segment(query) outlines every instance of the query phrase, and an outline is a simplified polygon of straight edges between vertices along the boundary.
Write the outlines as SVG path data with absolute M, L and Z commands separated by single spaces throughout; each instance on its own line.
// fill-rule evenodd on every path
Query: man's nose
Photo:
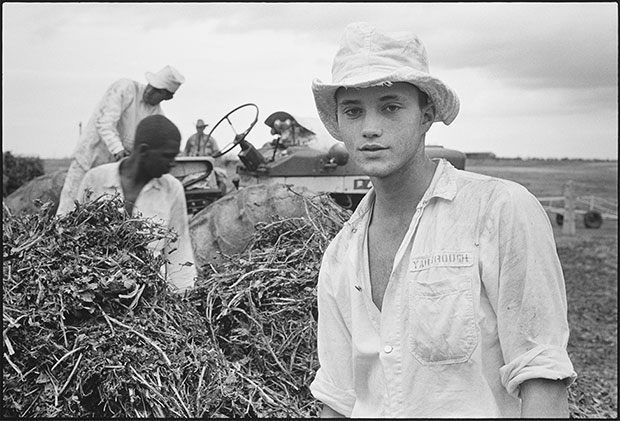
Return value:
M 381 119 L 374 113 L 367 113 L 364 118 L 362 128 L 362 136 L 366 138 L 378 137 L 382 135 L 382 131 Z

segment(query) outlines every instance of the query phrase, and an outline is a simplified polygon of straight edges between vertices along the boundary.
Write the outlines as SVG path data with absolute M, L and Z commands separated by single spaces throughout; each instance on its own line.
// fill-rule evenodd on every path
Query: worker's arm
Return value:
M 192 144 L 194 136 L 192 134 L 187 140 L 183 151 L 183 155 L 181 156 L 190 156 L 190 149 L 192 146 Z
M 346 418 L 341 414 L 334 410 L 330 407 L 328 405 L 324 404 L 322 409 L 320 413 L 320 417 L 323 418 Z
M 522 383 L 520 387 L 520 394 L 522 401 L 522 405 L 521 414 L 522 418 L 569 418 L 568 399 L 566 384 L 564 380 L 536 379 L 530 379 Z
M 111 154 L 115 155 L 115 159 L 120 159 L 124 149 L 118 129 L 118 124 L 124 111 L 132 101 L 137 100 L 133 97 L 131 81 L 123 79 L 113 83 L 107 90 L 96 111 L 95 124 L 96 129 L 99 136 L 103 141 Z M 133 136 L 133 133 L 127 135 Z
M 536 397 L 541 385 L 549 381 L 566 379 L 562 386 L 566 388 L 577 377 L 566 348 L 569 335 L 567 315 L 567 301 L 564 278 L 549 218 L 538 199 L 520 185 L 507 185 L 504 191 L 497 190 L 496 195 L 491 201 L 488 214 L 481 215 L 485 225 L 480 227 L 480 246 L 489 252 L 483 260 L 481 274 L 496 274 L 500 276 L 483 276 L 484 288 L 497 316 L 497 331 L 505 364 L 500 369 L 500 379 L 508 394 L 523 399 L 525 415 L 530 411 L 540 409 L 536 402 L 547 404 L 550 411 L 552 407 L 547 396 L 540 402 Z M 544 397 L 557 389 L 544 387 Z M 527 390 L 532 385 L 521 386 L 531 379 L 534 393 Z

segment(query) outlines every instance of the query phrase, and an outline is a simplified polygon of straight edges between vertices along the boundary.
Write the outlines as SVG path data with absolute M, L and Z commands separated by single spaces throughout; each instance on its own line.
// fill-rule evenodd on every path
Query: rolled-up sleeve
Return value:
M 577 377 L 566 349 L 569 333 L 567 314 L 567 302 L 564 279 L 549 219 L 544 209 L 535 197 L 521 186 L 513 186 L 501 200 L 501 211 L 492 224 L 497 231 L 498 251 L 496 270 L 499 276 L 495 306 L 497 314 L 498 332 L 505 363 L 500 369 L 501 382 L 511 395 L 518 397 L 520 385 L 526 380 L 538 378 L 558 380 L 566 379 L 568 385 Z
M 352 361 L 352 341 L 350 332 L 345 319 L 340 310 L 332 286 L 333 277 L 338 277 L 339 273 L 334 273 L 329 263 L 335 252 L 332 243 L 325 254 L 319 275 L 318 288 L 318 320 L 317 345 L 320 367 L 310 387 L 313 396 L 320 401 L 345 416 L 349 417 L 353 410 L 356 399 L 354 389 L 354 383 Z

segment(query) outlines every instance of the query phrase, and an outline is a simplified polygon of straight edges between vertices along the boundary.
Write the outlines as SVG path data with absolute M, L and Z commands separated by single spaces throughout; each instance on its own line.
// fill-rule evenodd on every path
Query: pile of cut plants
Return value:
M 154 257 L 147 246 L 151 241 L 174 241 L 174 234 L 147 220 L 128 216 L 118 198 L 92 201 L 59 218 L 53 215 L 51 203 L 43 205 L 37 213 L 16 217 L 3 207 L 3 417 L 189 417 L 216 412 L 223 392 L 220 386 L 228 375 L 228 365 L 218 357 L 204 324 L 192 303 L 168 292 L 160 273 L 163 257 Z
M 307 218 L 274 219 L 258 226 L 252 242 L 242 254 L 227 257 L 221 265 L 202 268 L 195 290 L 183 297 L 169 292 L 159 272 L 164 258 L 154 256 L 147 245 L 155 241 L 175 241 L 175 235 L 148 220 L 127 215 L 120 199 L 90 201 L 65 216 L 55 217 L 51 203 L 43 204 L 36 213 L 16 216 L 3 206 L 3 418 L 71 417 L 120 418 L 151 417 L 176 418 L 195 417 L 305 417 L 317 415 L 318 407 L 307 388 L 318 366 L 315 347 L 316 283 L 322 252 L 349 214 L 323 195 L 307 200 Z
M 340 229 L 350 214 L 326 197 L 319 196 L 310 201 L 306 197 L 307 217 L 279 219 L 258 224 L 253 240 L 243 253 L 228 259 L 217 267 L 211 266 L 203 268 L 203 276 L 190 297 L 204 315 L 218 353 L 234 367 L 236 379 L 242 390 L 233 413 L 253 417 L 307 417 L 317 415 L 319 407 L 308 388 L 319 366 L 316 351 L 316 285 L 322 255 L 329 242 Z

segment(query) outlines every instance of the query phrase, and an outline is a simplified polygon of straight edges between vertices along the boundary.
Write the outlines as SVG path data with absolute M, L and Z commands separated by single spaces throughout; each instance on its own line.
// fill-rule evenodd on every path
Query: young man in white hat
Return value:
M 133 149 L 134 135 L 138 123 L 146 116 L 163 113 L 159 103 L 171 99 L 185 79 L 177 70 L 170 66 L 166 66 L 156 73 L 146 72 L 147 85 L 128 79 L 121 79 L 113 83 L 107 90 L 93 112 L 83 132 L 76 148 L 61 192 L 57 214 L 65 213 L 73 208 L 73 203 L 77 196 L 77 189 L 85 173 L 90 169 L 102 164 L 117 161 L 123 157 L 129 155 Z
M 169 173 L 180 150 L 181 135 L 176 125 L 163 115 L 151 115 L 140 121 L 135 132 L 135 146 L 129 156 L 118 161 L 101 165 L 88 171 L 79 185 L 77 198 L 79 202 L 94 200 L 106 195 L 112 197 L 118 193 L 124 202 L 127 213 L 133 216 L 147 218 L 175 232 L 178 236 L 176 241 L 162 240 L 149 244 L 154 253 L 161 254 L 166 258 L 165 273 L 172 292 L 183 293 L 194 286 L 197 273 L 188 225 L 188 219 L 184 188 L 180 181 Z M 87 190 L 91 192 L 90 197 L 85 194 Z
M 370 176 L 373 187 L 325 252 L 318 282 L 318 351 L 320 367 L 311 386 L 312 394 L 324 404 L 321 416 L 446 418 L 505 417 L 568 417 L 567 388 L 576 375 L 566 349 L 569 334 L 564 280 L 549 219 L 537 199 L 523 187 L 513 182 L 457 170 L 445 160 L 431 161 L 425 153 L 425 136 L 434 121 L 450 124 L 458 114 L 460 101 L 452 89 L 429 73 L 425 49 L 417 37 L 409 33 L 385 34 L 366 23 L 349 24 L 333 63 L 331 85 L 315 79 L 312 88 L 319 116 L 331 135 L 344 143 L 352 159 Z
M 208 134 L 205 134 L 204 131 L 207 126 L 202 119 L 198 119 L 195 126 L 197 131 L 189 137 L 184 148 L 184 156 L 212 156 L 219 153 L 219 148 L 215 139 Z

